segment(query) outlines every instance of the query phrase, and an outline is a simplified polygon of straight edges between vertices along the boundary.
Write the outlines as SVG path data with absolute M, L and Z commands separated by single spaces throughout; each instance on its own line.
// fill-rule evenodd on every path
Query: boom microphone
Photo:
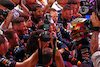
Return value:
M 0 0 L 0 4 L 5 7 L 11 10 L 14 8 L 15 4 L 9 0 Z

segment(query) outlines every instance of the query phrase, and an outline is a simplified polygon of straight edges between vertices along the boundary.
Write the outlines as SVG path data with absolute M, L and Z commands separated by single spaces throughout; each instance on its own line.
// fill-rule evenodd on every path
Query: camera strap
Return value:
M 55 57 L 56 47 L 55 46 L 56 38 L 54 37 L 53 43 L 54 47 L 53 52 L 53 62 L 55 62 Z
M 41 49 L 39 48 L 38 52 L 39 62 L 38 60 L 39 66 L 43 66 L 42 63 L 42 46 Z
M 54 46 L 53 55 L 53 62 L 55 62 L 55 54 L 56 48 Z

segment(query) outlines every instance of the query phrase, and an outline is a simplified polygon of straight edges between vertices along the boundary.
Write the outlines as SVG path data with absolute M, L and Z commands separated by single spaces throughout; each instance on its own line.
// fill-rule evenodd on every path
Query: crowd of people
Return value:
M 88 20 L 82 16 L 78 11 L 80 6 L 80 0 L 0 0 L 0 67 L 99 67 L 100 63 L 99 56 L 100 58 L 100 54 L 98 41 L 99 30 L 100 26 L 100 22 L 98 16 L 94 13 L 96 12 L 92 12 L 91 19 L 93 27 L 92 30 L 88 30 L 84 24 L 84 20 Z M 71 54 L 71 51 L 75 51 L 74 55 Z M 68 61 L 70 64 L 71 65 L 66 64 Z

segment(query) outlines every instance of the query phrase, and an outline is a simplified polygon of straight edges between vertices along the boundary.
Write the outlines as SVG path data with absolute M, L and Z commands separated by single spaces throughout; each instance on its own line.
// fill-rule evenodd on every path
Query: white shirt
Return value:
M 94 53 L 91 57 L 91 59 L 93 63 L 94 67 L 100 67 L 100 51 L 98 51 Z
M 55 1 L 52 6 L 51 8 L 53 8 L 58 11 L 62 10 L 64 8 L 60 5 L 59 5 L 57 1 Z

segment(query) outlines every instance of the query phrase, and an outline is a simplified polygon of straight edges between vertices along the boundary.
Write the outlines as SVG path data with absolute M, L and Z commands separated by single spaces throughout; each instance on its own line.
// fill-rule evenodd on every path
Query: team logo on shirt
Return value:
M 3 58 L 0 58 L 0 62 L 6 66 L 10 66 L 11 62 L 7 59 Z

